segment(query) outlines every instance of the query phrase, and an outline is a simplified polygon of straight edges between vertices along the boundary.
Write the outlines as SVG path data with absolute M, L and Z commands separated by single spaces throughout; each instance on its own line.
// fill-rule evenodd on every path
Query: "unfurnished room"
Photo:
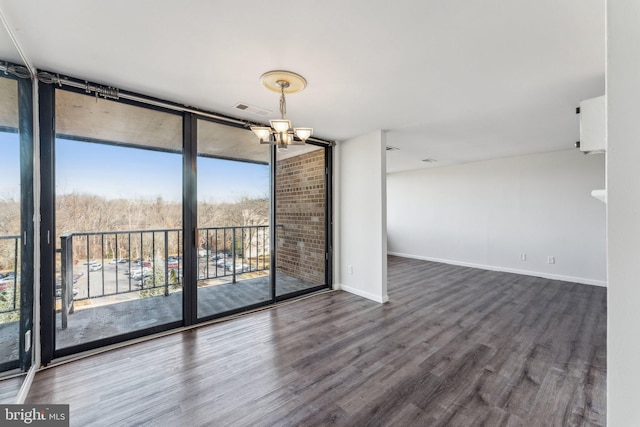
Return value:
M 639 111 L 640 85 L 640 3 L 626 0 L 497 1 L 321 1 L 0 0 L 0 425 L 119 426 L 639 426 L 640 368 L 638 265 L 640 233 Z

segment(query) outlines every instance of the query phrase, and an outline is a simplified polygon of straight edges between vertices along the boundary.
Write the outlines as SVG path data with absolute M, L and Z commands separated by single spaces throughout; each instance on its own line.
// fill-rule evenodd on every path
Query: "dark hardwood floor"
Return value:
M 239 318 L 88 357 L 37 373 L 27 403 L 70 403 L 71 425 L 228 426 L 342 425 L 357 426 L 605 426 L 606 390 L 606 289 L 584 285 L 394 257 L 389 257 L 389 303 L 381 305 L 344 292 L 326 293 Z
M 17 396 L 23 383 L 26 374 L 22 374 L 18 375 L 12 375 L 4 378 L 0 378 L 0 403 L 5 404 L 14 404 Z

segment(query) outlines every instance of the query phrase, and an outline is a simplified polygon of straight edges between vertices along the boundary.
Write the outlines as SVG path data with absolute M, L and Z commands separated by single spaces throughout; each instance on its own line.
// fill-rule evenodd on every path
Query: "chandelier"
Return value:
M 291 121 L 286 119 L 286 101 L 285 94 L 297 93 L 303 90 L 307 84 L 306 80 L 301 75 L 287 71 L 277 70 L 264 73 L 260 78 L 262 85 L 269 90 L 280 93 L 280 102 L 279 109 L 281 118 L 276 120 L 270 120 L 271 127 L 264 127 L 252 126 L 251 129 L 258 137 L 261 144 L 269 144 L 276 145 L 280 149 L 285 149 L 290 145 L 304 145 L 307 139 L 312 135 L 313 128 L 292 128 Z

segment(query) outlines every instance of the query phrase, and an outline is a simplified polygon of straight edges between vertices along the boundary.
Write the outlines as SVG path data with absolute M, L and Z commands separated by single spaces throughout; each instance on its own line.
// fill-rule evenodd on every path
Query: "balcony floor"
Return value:
M 69 317 L 68 328 L 61 330 L 61 317 L 59 312 L 56 317 L 56 348 L 63 348 L 83 343 L 182 320 L 182 290 L 162 296 L 134 299 L 85 308 L 78 307 Z M 264 302 L 270 299 L 269 275 L 239 281 L 235 283 L 226 283 L 198 287 L 198 316 L 202 317 L 227 312 L 246 306 Z M 283 295 L 316 286 L 282 274 L 277 274 L 277 295 Z M 130 297 L 139 293 L 123 294 L 119 296 Z
M 96 340 L 119 335 L 176 321 L 182 321 L 182 290 L 171 292 L 168 296 L 158 296 L 139 298 L 139 293 L 135 292 L 76 302 L 75 312 L 69 315 L 67 329 L 61 329 L 61 312 L 56 312 L 56 348 L 60 349 Z M 198 287 L 198 311 L 199 317 L 228 312 L 246 306 L 264 302 L 270 299 L 269 275 L 261 277 L 239 280 L 235 283 L 225 283 Z M 17 355 L 17 342 L 18 328 L 17 322 L 0 325 L 0 361 L 15 359 Z M 279 296 L 318 286 L 315 284 L 303 281 L 278 272 L 276 280 L 277 286 L 276 292 Z
M 4 323 L 0 323 L 0 362 L 9 362 L 18 359 L 18 344 L 19 322 Z

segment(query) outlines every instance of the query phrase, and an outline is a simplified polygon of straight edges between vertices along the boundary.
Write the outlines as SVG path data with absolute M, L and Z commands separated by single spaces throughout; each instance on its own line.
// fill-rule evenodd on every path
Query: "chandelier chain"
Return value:
M 286 101 L 284 91 L 284 86 L 281 86 L 280 108 L 281 119 L 285 119 L 286 111 Z

